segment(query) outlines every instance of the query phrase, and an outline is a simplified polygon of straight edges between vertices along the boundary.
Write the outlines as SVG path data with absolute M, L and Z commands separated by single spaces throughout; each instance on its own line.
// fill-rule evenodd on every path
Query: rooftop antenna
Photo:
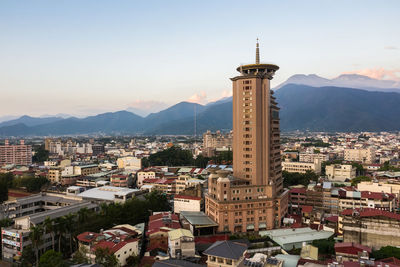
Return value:
M 259 40 L 257 37 L 256 48 L 256 64 L 260 64 L 260 60 L 259 47 Z

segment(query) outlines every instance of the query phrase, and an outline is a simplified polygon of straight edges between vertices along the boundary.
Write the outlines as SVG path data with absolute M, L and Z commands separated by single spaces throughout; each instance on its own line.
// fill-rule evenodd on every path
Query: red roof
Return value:
M 192 196 L 182 195 L 175 195 L 174 198 L 186 199 L 195 200 L 200 200 L 203 198 L 199 197 Z
M 82 242 L 87 242 L 89 243 L 95 240 L 100 234 L 92 232 L 86 232 L 79 234 L 77 237 L 78 240 Z
M 312 206 L 303 205 L 301 206 L 302 212 L 308 213 L 312 212 L 313 208 Z
M 331 217 L 326 217 L 325 220 L 332 222 L 338 222 L 338 216 L 329 216 Z
M 300 193 L 304 194 L 306 193 L 306 189 L 304 188 L 293 188 L 288 192 L 293 193 Z
M 366 251 L 369 253 L 373 252 L 372 251 L 372 249 L 366 246 L 364 246 L 360 244 L 349 242 L 344 242 L 342 243 L 335 243 L 335 245 L 334 246 L 336 254 L 338 252 L 356 255 L 358 255 L 358 252 Z
M 116 252 L 125 246 L 126 244 L 139 241 L 137 240 L 139 239 L 131 239 L 127 240 L 118 242 L 108 241 L 101 241 L 95 245 L 92 248 L 94 251 L 99 248 L 107 249 L 108 248 L 111 253 L 115 253 Z
M 364 208 L 360 209 L 359 208 L 355 209 L 347 209 L 341 212 L 342 215 L 348 215 L 352 216 L 355 210 L 356 211 L 357 211 L 360 217 L 371 217 L 380 216 L 389 218 L 393 219 L 398 220 L 400 221 L 400 214 L 398 214 L 382 210 L 370 208 Z
M 152 214 L 149 218 L 149 222 L 161 219 L 165 216 L 171 216 L 171 219 L 174 220 L 179 220 L 179 218 L 177 214 L 175 214 L 168 212 L 163 212 L 153 215 Z
M 394 199 L 394 195 L 392 194 L 382 193 L 376 192 L 362 191 L 361 194 L 362 198 L 374 199 L 378 200 L 387 199 L 392 200 Z

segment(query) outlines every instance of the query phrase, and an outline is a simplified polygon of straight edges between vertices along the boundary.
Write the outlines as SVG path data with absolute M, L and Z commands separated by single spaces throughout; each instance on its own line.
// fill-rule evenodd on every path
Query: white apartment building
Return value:
M 314 159 L 320 159 L 322 163 L 329 160 L 329 155 L 325 154 L 317 153 L 300 153 L 299 156 L 299 162 L 305 162 L 312 163 L 316 160 Z
M 143 186 L 143 180 L 148 179 L 155 179 L 156 177 L 156 173 L 153 171 L 141 171 L 137 173 L 137 187 L 139 187 Z
M 118 169 L 127 169 L 135 171 L 141 169 L 141 159 L 132 156 L 128 156 L 126 157 L 118 158 L 117 161 Z
M 347 179 L 352 179 L 356 177 L 356 168 L 351 165 L 346 165 L 335 164 L 331 165 L 327 165 L 326 168 L 326 175 L 329 180 L 334 181 L 339 181 L 343 182 Z
M 181 195 L 175 195 L 174 198 L 174 213 L 179 213 L 182 211 L 197 211 L 197 212 L 201 211 L 201 204 L 202 198 L 200 197 L 189 196 Z
M 195 246 L 194 237 L 190 230 L 179 228 L 181 229 L 176 229 L 168 232 L 168 243 L 169 253 L 171 258 L 192 257 L 196 256 L 195 255 Z
M 369 148 L 367 149 L 345 149 L 344 152 L 344 160 L 349 161 L 353 161 L 370 164 L 375 163 L 375 159 L 376 159 L 375 155 L 375 151 L 373 148 Z
M 316 174 L 320 174 L 321 172 L 321 161 L 320 159 L 316 159 L 315 158 L 314 163 L 304 162 L 296 162 L 286 161 L 282 162 L 282 170 L 285 171 L 290 172 L 305 173 L 308 171 L 312 171 L 316 173 Z

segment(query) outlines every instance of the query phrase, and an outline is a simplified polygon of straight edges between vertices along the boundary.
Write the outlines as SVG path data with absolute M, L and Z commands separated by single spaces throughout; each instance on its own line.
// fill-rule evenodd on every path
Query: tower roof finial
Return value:
M 256 48 L 256 64 L 260 64 L 260 60 L 259 49 L 259 40 L 257 37 Z

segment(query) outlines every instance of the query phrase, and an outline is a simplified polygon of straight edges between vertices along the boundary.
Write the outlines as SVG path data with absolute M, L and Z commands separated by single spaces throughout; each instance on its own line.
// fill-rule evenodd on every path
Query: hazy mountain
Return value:
M 281 129 L 286 131 L 295 130 L 330 131 L 383 131 L 400 130 L 400 94 L 391 92 L 374 92 L 363 90 L 349 88 L 335 87 L 322 87 L 318 88 L 302 85 L 289 84 L 276 91 L 275 96 L 280 107 Z
M 230 97 L 225 97 L 216 101 L 210 102 L 206 104 L 206 107 L 212 106 L 213 105 L 220 104 L 228 102 L 231 102 L 232 100 L 232 96 L 228 96 Z
M 232 127 L 232 97 L 230 100 L 208 106 L 201 112 L 196 116 L 196 131 L 197 135 L 201 135 L 204 131 L 211 130 L 213 131 L 218 130 L 230 130 Z M 177 120 L 168 121 L 151 128 L 144 133 L 149 134 L 167 134 L 172 135 L 185 134 L 190 135 L 195 133 L 195 122 L 194 117 Z
M 326 79 L 314 74 L 305 75 L 303 74 L 297 74 L 290 77 L 284 82 L 273 89 L 277 90 L 284 86 L 288 84 L 299 84 L 306 85 L 314 87 L 321 87 L 330 86 L 352 88 L 361 89 L 371 91 L 400 92 L 400 82 L 389 80 L 380 80 L 371 78 L 366 76 L 355 74 L 343 74 L 333 79 Z
M 0 122 L 0 127 L 7 126 L 15 125 L 19 124 L 23 124 L 27 126 L 32 126 L 41 125 L 43 124 L 55 122 L 64 119 L 61 117 L 39 117 L 41 118 L 32 117 L 25 115 L 16 119 L 5 121 L 1 123 Z
M 300 130 L 323 131 L 383 131 L 400 130 L 400 93 L 369 91 L 351 88 L 327 86 L 323 87 L 314 87 L 298 84 L 287 84 L 275 92 L 278 104 L 281 109 L 280 114 L 282 131 Z M 38 124 L 37 118 L 25 117 L 19 119 L 18 123 L 9 122 L 0 127 L 0 136 L 26 136 L 69 135 L 97 133 L 114 134 L 195 134 L 195 118 L 194 113 L 196 108 L 196 134 L 201 134 L 207 130 L 230 130 L 232 126 L 232 96 L 205 106 L 187 102 L 182 102 L 156 113 L 151 114 L 144 118 L 128 111 L 110 112 L 84 118 L 78 118 L 74 117 Z
M 198 114 L 202 112 L 205 108 L 205 106 L 196 103 L 186 102 L 181 102 L 157 113 L 152 113 L 145 117 L 146 123 L 149 127 L 153 127 L 160 124 L 170 121 L 180 120 L 187 118 L 193 118 L 195 113 Z
M 0 116 L 0 123 L 6 121 L 13 120 L 19 118 L 19 116 L 7 115 L 5 116 Z

